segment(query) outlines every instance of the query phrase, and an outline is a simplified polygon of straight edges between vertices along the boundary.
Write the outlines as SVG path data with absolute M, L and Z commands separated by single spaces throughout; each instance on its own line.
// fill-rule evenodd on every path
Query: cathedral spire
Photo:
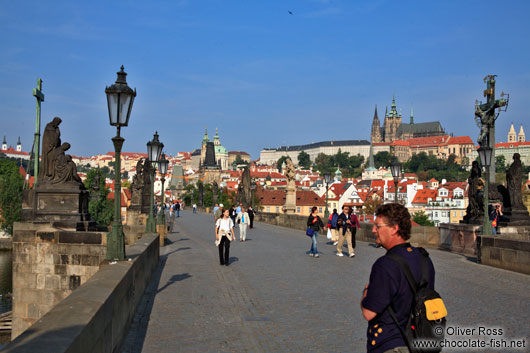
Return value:
M 410 125 L 413 125 L 414 123 L 413 108 L 412 104 L 411 106 L 411 110 L 410 119 Z
M 522 124 L 521 124 L 519 133 L 518 134 L 518 142 L 525 142 L 525 132 L 524 132 Z
M 207 131 L 207 127 L 205 127 L 205 133 L 203 139 L 203 143 L 205 143 L 209 142 L 209 139 Z
M 508 142 L 516 142 L 517 140 L 517 136 L 514 127 L 513 123 L 512 121 L 508 134 Z
M 375 106 L 374 119 L 374 120 L 377 119 L 378 121 L 377 103 Z

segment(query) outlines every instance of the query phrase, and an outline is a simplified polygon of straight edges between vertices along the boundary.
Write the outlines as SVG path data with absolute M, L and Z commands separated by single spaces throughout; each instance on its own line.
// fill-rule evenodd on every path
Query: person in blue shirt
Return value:
M 399 264 L 388 256 L 381 256 L 374 264 L 371 271 L 369 282 L 363 290 L 361 305 L 362 315 L 368 321 L 367 338 L 367 351 L 371 353 L 405 353 L 409 351 L 400 330 L 393 320 L 387 308 L 391 305 L 401 326 L 404 331 L 412 308 L 414 294 Z M 421 271 L 422 255 L 420 251 L 406 242 L 410 239 L 411 229 L 411 218 L 407 209 L 399 204 L 386 204 L 378 207 L 376 211 L 376 218 L 372 230 L 376 237 L 376 242 L 386 249 L 388 253 L 397 254 L 406 260 L 417 282 L 421 281 Z M 429 274 L 428 279 L 428 286 L 434 290 L 435 273 L 433 265 L 429 258 L 428 263 Z

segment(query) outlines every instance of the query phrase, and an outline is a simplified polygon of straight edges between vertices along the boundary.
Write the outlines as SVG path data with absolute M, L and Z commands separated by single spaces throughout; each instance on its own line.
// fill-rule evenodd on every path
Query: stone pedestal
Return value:
M 288 187 L 286 193 L 286 199 L 285 203 L 283 207 L 284 213 L 289 214 L 296 214 L 296 188 Z
M 106 234 L 102 232 L 90 232 L 70 231 L 55 227 L 51 223 L 41 222 L 20 222 L 14 224 L 13 239 L 13 311 L 12 340 L 19 335 L 78 287 L 84 283 L 99 270 L 100 263 L 105 259 L 106 249 Z M 46 195 L 42 200 L 49 200 Z
M 88 212 L 89 192 L 79 183 L 73 182 L 69 182 L 58 185 L 45 183 L 37 185 L 35 189 L 25 191 L 23 195 L 22 216 L 22 221 L 50 222 L 54 222 L 61 227 L 82 230 L 96 230 L 95 223 L 90 221 Z
M 167 233 L 167 227 L 166 225 L 162 225 L 158 224 L 156 225 L 157 233 L 159 233 L 160 245 L 160 246 L 164 246 L 165 242 L 165 238 Z
M 502 221 L 498 224 L 508 226 L 508 225 L 519 226 L 530 225 L 530 216 L 526 208 L 518 209 L 506 208 L 503 212 L 508 221 Z
M 441 223 L 439 227 L 440 237 L 440 247 L 443 249 L 449 250 L 453 252 L 475 255 L 477 254 L 477 249 L 476 244 L 477 236 L 480 236 L 482 227 L 478 225 L 468 224 Z

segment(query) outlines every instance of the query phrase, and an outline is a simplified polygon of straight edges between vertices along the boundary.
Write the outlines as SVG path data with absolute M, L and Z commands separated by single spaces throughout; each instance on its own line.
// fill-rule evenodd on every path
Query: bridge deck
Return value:
M 219 266 L 217 249 L 213 243 L 213 220 L 211 215 L 184 211 L 176 223 L 175 232 L 168 235 L 169 244 L 162 248 L 160 265 L 143 299 L 123 348 L 122 353 L 153 352 L 364 352 L 366 323 L 360 313 L 359 302 L 362 289 L 367 282 L 372 263 L 386 251 L 364 242 L 358 242 L 355 259 L 334 256 L 333 246 L 325 244 L 325 237 L 320 236 L 318 247 L 322 257 L 315 259 L 307 256 L 311 241 L 300 231 L 258 223 L 255 229 L 248 231 L 247 243 L 233 242 L 231 248 L 231 266 Z M 444 299 L 449 312 L 448 326 L 479 328 L 479 326 L 504 328 L 504 338 L 530 338 L 530 294 L 530 276 L 479 265 L 464 256 L 436 250 L 429 250 L 437 271 L 436 287 Z

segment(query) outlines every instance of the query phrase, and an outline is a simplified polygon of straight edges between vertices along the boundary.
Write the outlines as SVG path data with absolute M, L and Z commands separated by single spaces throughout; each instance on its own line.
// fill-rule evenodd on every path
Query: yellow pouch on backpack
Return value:
M 429 321 L 433 321 L 441 319 L 447 316 L 447 311 L 443 301 L 441 298 L 434 298 L 436 299 L 427 300 L 424 302 L 426 311 L 426 316 Z

